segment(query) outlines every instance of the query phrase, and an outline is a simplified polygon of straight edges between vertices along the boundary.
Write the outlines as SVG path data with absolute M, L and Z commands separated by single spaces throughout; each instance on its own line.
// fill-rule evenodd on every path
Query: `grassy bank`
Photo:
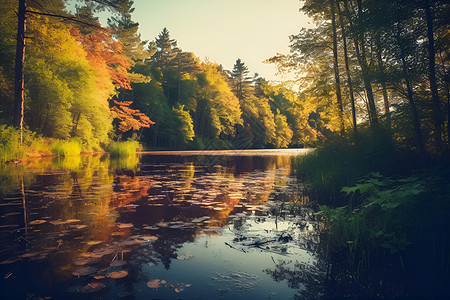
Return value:
M 122 157 L 133 156 L 137 153 L 136 152 L 141 150 L 142 148 L 141 146 L 137 141 L 133 140 L 128 140 L 130 141 L 120 142 L 113 142 L 110 144 L 108 149 L 110 153 L 111 157 Z
M 357 297 L 379 298 L 389 289 L 391 294 L 396 293 L 401 297 L 419 297 L 444 298 L 450 296 L 450 219 L 450 164 L 445 158 L 432 159 L 399 151 L 382 136 L 365 136 L 355 140 L 336 140 L 321 147 L 311 154 L 296 161 L 297 172 L 306 182 L 308 195 L 319 203 L 325 226 L 323 237 L 325 242 L 323 251 L 331 263 L 330 280 L 340 281 L 343 286 L 338 289 L 356 290 L 355 285 L 359 286 L 361 294 Z M 383 287 L 379 282 L 385 282 Z M 352 275 L 347 274 L 350 269 Z M 391 278 L 386 278 L 388 273 Z

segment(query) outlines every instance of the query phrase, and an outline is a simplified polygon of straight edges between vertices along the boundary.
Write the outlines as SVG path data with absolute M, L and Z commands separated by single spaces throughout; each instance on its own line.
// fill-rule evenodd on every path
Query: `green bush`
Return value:
M 133 140 L 128 140 L 130 141 L 120 142 L 112 142 L 109 147 L 109 150 L 111 157 L 122 157 L 135 155 L 137 151 L 141 150 L 141 146 L 137 141 Z
M 82 149 L 81 145 L 78 141 L 72 140 L 68 140 L 70 141 L 58 141 L 53 145 L 52 150 L 53 153 L 59 156 L 63 156 L 64 157 L 78 155 L 80 154 Z

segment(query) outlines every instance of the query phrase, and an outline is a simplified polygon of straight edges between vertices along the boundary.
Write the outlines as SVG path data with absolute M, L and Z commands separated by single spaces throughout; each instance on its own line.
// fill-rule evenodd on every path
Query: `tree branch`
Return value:
M 78 23 L 82 24 L 99 29 L 103 30 L 106 29 L 96 24 L 94 24 L 82 21 L 78 19 L 75 18 L 77 17 L 71 17 L 60 15 L 53 14 L 49 13 L 45 13 L 34 11 L 27 10 L 26 13 L 28 13 L 45 16 L 60 18 L 64 20 L 72 21 Z

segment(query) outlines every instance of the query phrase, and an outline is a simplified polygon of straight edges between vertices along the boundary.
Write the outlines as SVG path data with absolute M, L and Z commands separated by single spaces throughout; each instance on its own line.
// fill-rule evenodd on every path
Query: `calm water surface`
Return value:
M 0 172 L 0 293 L 8 299 L 125 299 L 290 299 L 320 297 L 319 276 L 324 275 L 317 254 L 319 225 L 315 220 L 314 212 L 304 205 L 307 201 L 300 196 L 301 185 L 293 174 L 291 159 L 303 151 L 280 151 L 248 152 L 220 153 L 145 153 L 123 160 L 113 160 L 105 155 L 39 160 L 25 164 L 3 166 Z

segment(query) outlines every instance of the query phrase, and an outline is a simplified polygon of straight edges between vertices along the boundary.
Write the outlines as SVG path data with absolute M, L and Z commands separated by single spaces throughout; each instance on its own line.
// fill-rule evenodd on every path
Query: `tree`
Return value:
M 56 18 L 78 22 L 93 26 L 97 24 L 89 24 L 61 12 L 62 6 L 60 5 L 61 1 L 51 2 L 58 9 L 57 13 L 40 12 L 39 10 L 27 10 L 27 4 L 26 0 L 18 0 L 18 9 L 17 18 L 18 22 L 15 67 L 15 82 L 14 105 L 14 114 L 13 125 L 22 132 L 23 122 L 24 94 L 24 79 L 25 57 L 25 47 L 26 25 L 26 15 L 29 14 L 43 15 Z M 118 9 L 118 3 L 122 0 L 85 0 L 86 3 L 91 5 L 97 9 L 106 9 L 104 8 L 114 9 Z M 38 7 L 44 8 L 49 6 L 49 4 L 36 1 L 32 2 Z
M 111 109 L 111 114 L 113 119 L 118 119 L 118 130 L 123 133 L 124 133 L 130 130 L 138 131 L 142 128 L 149 128 L 151 124 L 155 124 L 155 122 L 151 121 L 145 114 L 138 110 L 130 108 L 132 101 L 123 101 L 119 102 L 114 100 L 115 107 L 114 105 Z
M 233 91 L 240 102 L 248 95 L 248 91 L 251 81 L 248 76 L 249 72 L 248 67 L 240 60 L 242 59 L 237 59 L 233 67 L 233 69 L 229 74 L 233 87 Z

